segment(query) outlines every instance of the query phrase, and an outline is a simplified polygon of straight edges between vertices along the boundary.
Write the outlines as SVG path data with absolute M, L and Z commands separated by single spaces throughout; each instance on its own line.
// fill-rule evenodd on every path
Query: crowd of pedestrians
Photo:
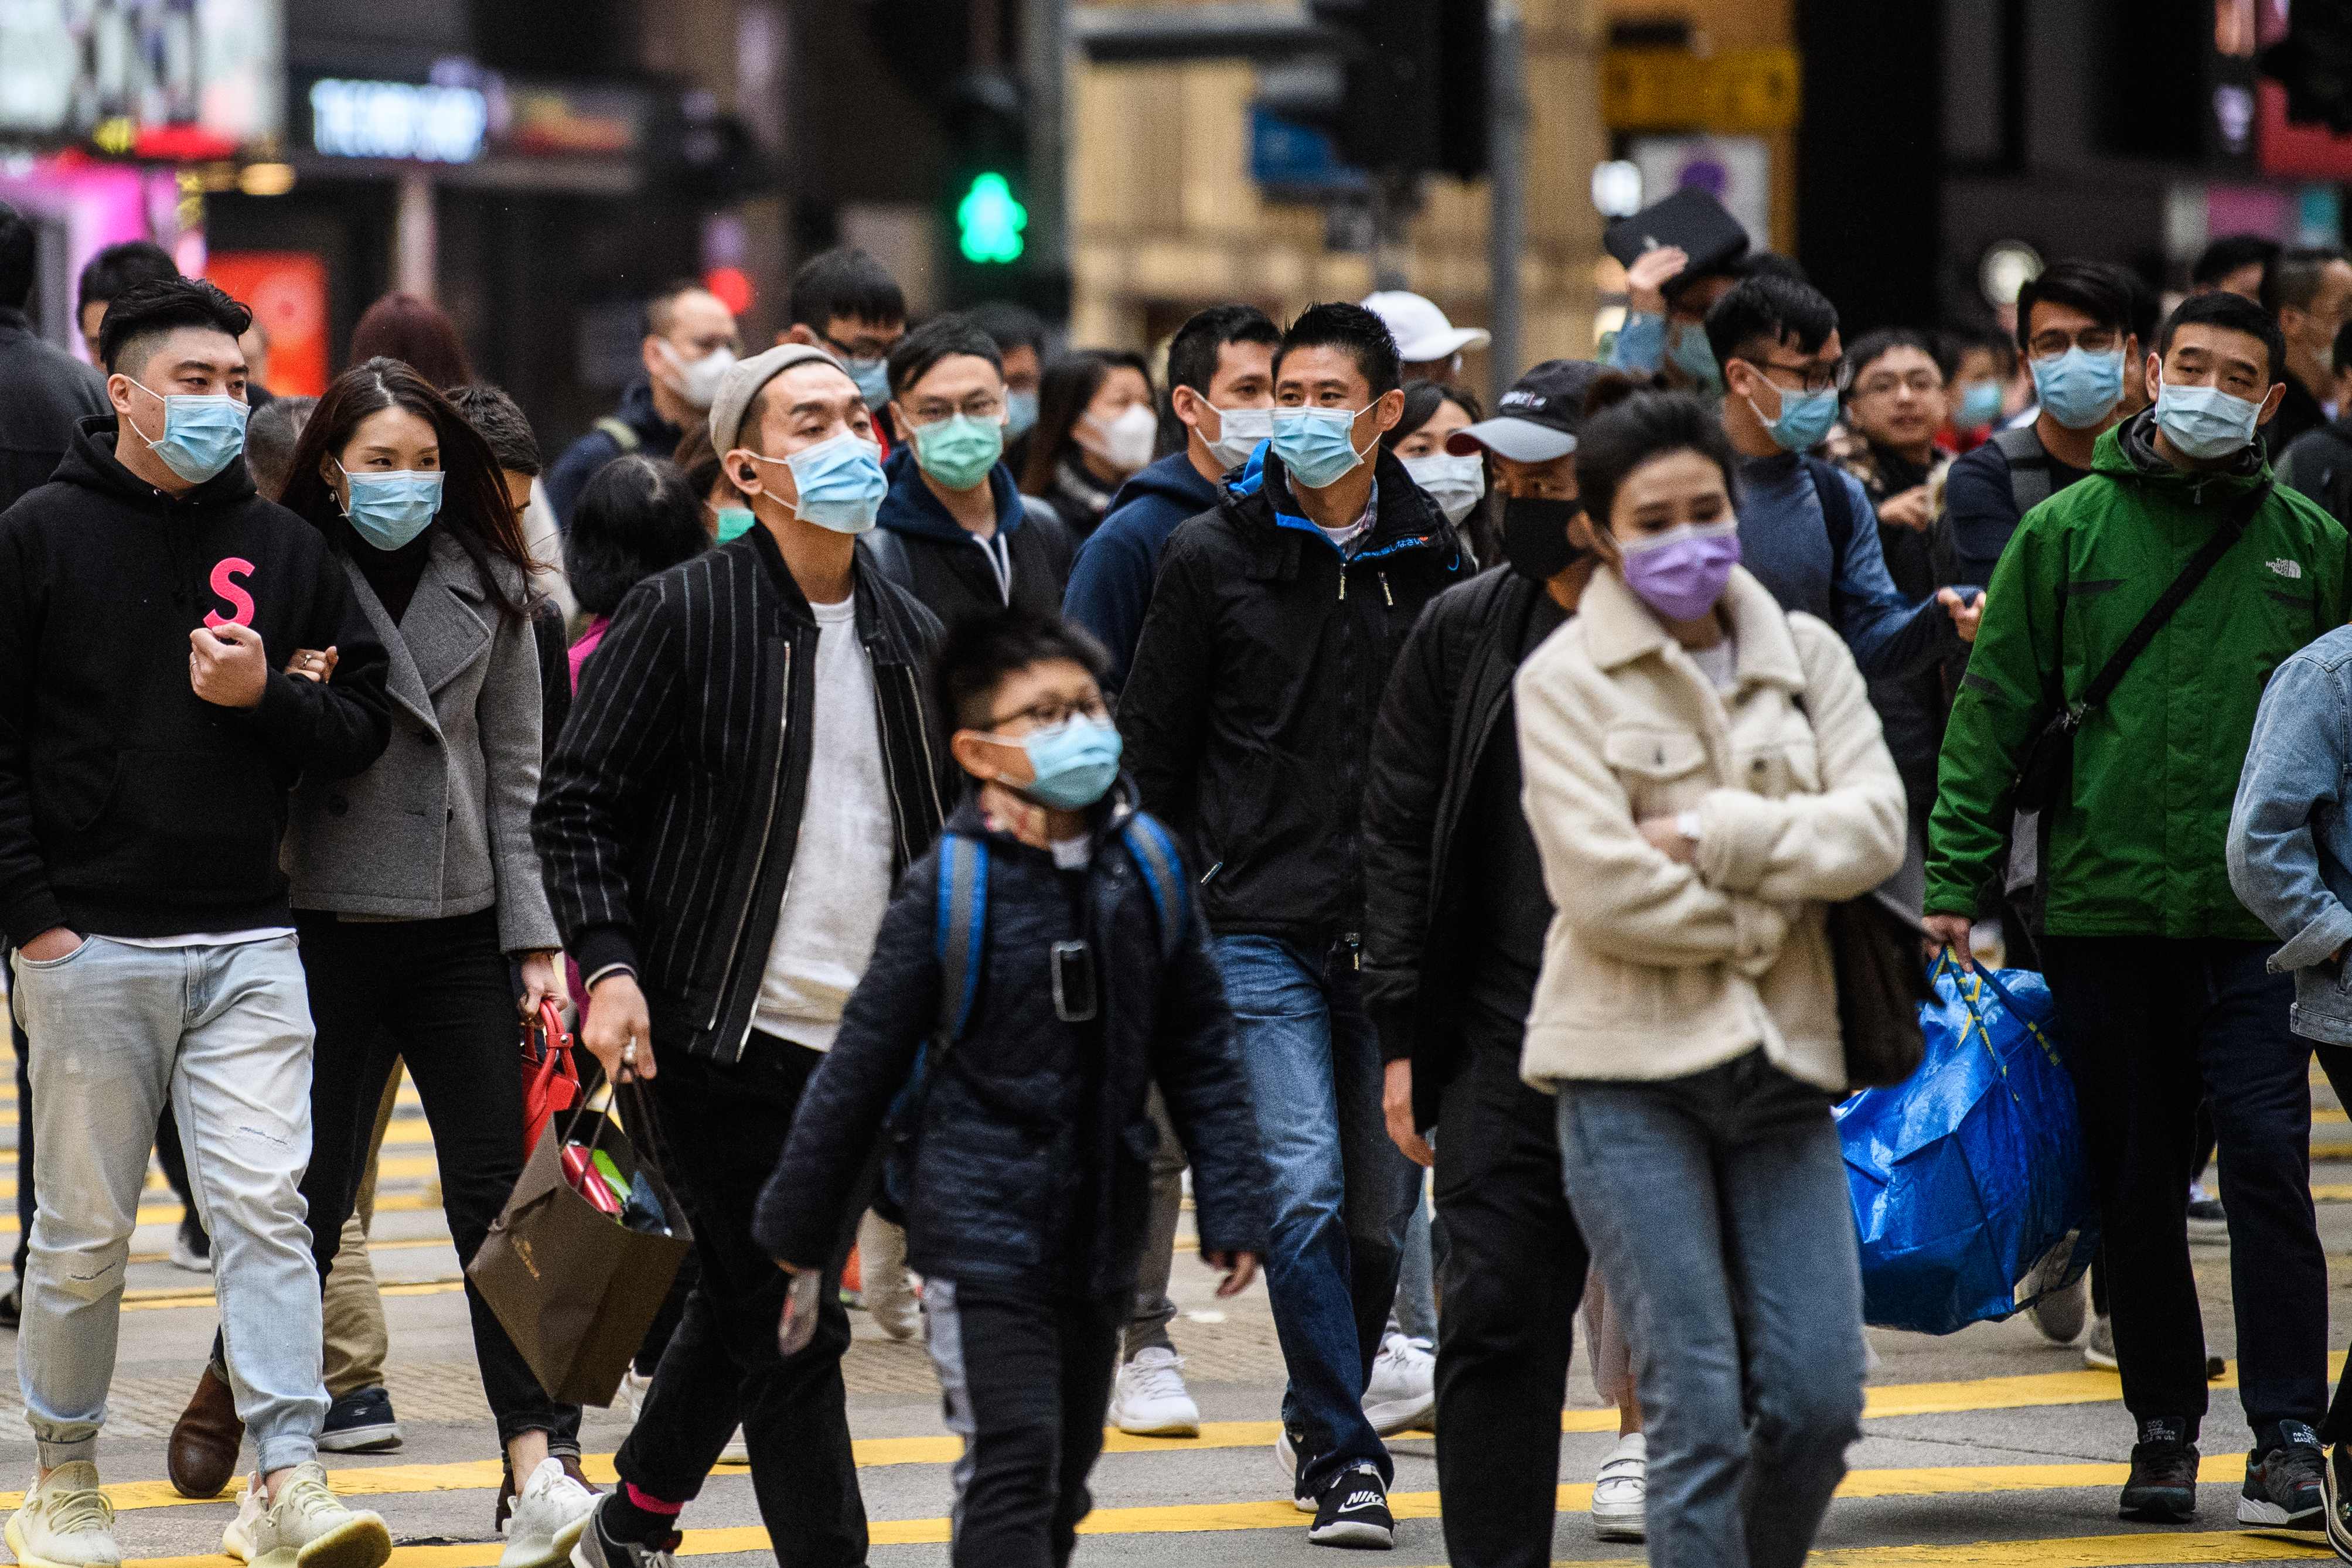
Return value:
M 474 1349 L 499 1446 L 501 1568 L 666 1568 L 712 1467 L 740 1456 L 782 1560 L 854 1568 L 870 1545 L 841 1373 L 853 1302 L 929 1350 L 954 1434 L 958 1564 L 1066 1563 L 1105 1434 L 1199 1430 L 1170 1321 L 1181 1209 L 1226 1296 L 1264 1276 L 1286 1374 L 1275 1454 L 1313 1543 L 1390 1547 L 1391 1437 L 1434 1424 L 1447 1551 L 1464 1568 L 1536 1568 L 1552 1555 L 1562 1406 L 1578 1322 L 1619 1437 L 1593 1479 L 1592 1529 L 1672 1563 L 1795 1564 L 1807 1554 L 1858 1434 L 1865 1366 L 1860 1261 L 1832 1106 L 1849 1088 L 1830 907 L 1884 889 L 1962 965 L 1998 951 L 2048 975 L 2104 1226 L 2098 1265 L 2035 1320 L 2119 1373 L 2133 1430 L 2126 1516 L 2194 1518 L 2209 1373 L 2188 1243 L 2207 1143 L 2223 1175 L 2249 1453 L 2236 1517 L 2352 1540 L 2351 1391 L 2327 1392 L 2327 1275 L 2308 1189 L 2309 1066 L 2350 1092 L 2352 589 L 2352 261 L 2334 251 L 2219 243 L 2174 305 L 2120 267 L 2060 259 L 2022 287 L 2012 329 L 1882 326 L 1859 337 L 1786 258 L 1642 256 L 1603 353 L 1528 367 L 1491 411 L 1460 379 L 1486 334 L 1402 291 L 1274 319 L 1242 302 L 1202 309 L 1152 358 L 1076 348 L 1015 305 L 920 319 L 873 257 L 827 251 L 791 279 L 784 332 L 751 353 L 725 302 L 688 282 L 650 295 L 634 384 L 553 461 L 429 302 L 379 300 L 321 397 L 265 401 L 249 310 L 150 247 L 115 247 L 79 279 L 88 364 L 31 331 L 32 231 L 0 205 L 0 887 L 19 1079 L 21 1243 L 5 1303 L 39 1465 L 6 1540 L 42 1568 L 117 1568 L 98 1454 L 137 1198 L 158 1143 L 188 1210 L 175 1256 L 215 1277 L 222 1326 L 168 1450 L 173 1486 L 211 1499 L 245 1473 L 225 1552 L 311 1568 L 375 1568 L 391 1551 L 383 1521 L 335 1497 L 317 1455 L 398 1446 L 367 1248 L 377 1154 L 404 1071 L 433 1130 L 451 1240 L 471 1262 L 525 1169 L 517 1027 L 559 1004 L 690 1222 L 693 1248 L 618 1391 L 634 1422 L 604 1490 L 581 1467 L 578 1426 L 469 1278 Z

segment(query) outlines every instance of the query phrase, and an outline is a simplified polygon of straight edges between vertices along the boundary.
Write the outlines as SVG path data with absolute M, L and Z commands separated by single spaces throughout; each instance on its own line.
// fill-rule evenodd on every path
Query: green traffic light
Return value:
M 1018 259 L 1026 248 L 1023 234 L 1028 220 L 1027 208 L 1015 198 L 1004 175 L 993 172 L 978 174 L 956 208 L 961 255 L 975 263 L 1010 263 Z

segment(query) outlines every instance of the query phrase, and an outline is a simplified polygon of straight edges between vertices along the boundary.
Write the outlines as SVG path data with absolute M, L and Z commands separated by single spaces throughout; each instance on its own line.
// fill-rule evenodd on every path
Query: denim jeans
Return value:
M 1857 1244 L 1839 1143 L 1825 1095 L 1778 1071 L 1758 1051 L 1702 1073 L 1664 1080 L 1562 1084 L 1558 1107 L 1565 1188 L 1615 1307 L 1628 1317 L 1648 1438 L 1647 1525 L 1651 1563 L 1658 1568 L 1797 1568 L 1845 1470 L 1844 1450 L 1860 1434 L 1864 1348 Z
M 290 937 L 236 945 L 151 950 L 92 936 L 68 956 L 44 963 L 15 957 L 15 1005 L 30 1037 L 39 1199 L 29 1253 L 17 1356 L 25 1404 L 44 1467 L 94 1458 L 116 1356 L 119 1300 L 156 1121 L 168 1096 L 180 1129 L 197 1212 L 209 1233 L 230 1384 L 264 1472 L 310 1459 L 327 1405 L 320 1380 L 321 1306 L 298 1184 L 310 1158 L 312 1026 L 297 942 Z
M 1289 1380 L 1282 1417 L 1298 1450 L 1300 1489 L 1313 1492 L 1347 1467 L 1368 1461 L 1388 1480 L 1393 1466 L 1360 1405 L 1395 1294 L 1406 1225 L 1420 1193 L 1420 1173 L 1387 1136 L 1381 1101 L 1383 1069 L 1375 1038 L 1361 1008 L 1352 951 L 1341 944 L 1318 956 L 1270 936 L 1232 935 L 1216 939 L 1215 955 L 1234 1021 L 1269 1175 L 1274 1213 L 1265 1271 Z

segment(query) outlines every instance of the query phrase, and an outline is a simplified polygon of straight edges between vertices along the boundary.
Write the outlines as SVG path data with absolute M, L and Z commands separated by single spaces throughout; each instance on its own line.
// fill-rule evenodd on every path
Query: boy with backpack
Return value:
M 906 1218 L 909 1265 L 925 1278 L 929 1343 L 966 1458 L 957 1466 L 953 1563 L 1001 1568 L 1066 1563 L 1091 1500 L 1087 1489 L 1145 1237 L 1155 1134 L 1147 1099 L 1155 1083 L 1192 1160 L 1201 1253 L 1234 1296 L 1254 1278 L 1267 1221 L 1259 1144 L 1222 988 L 1174 837 L 1135 807 L 1100 687 L 1107 662 L 1098 646 L 1060 618 L 1013 609 L 960 621 L 938 651 L 932 684 L 956 761 L 977 784 L 900 885 L 832 1049 L 812 1079 L 778 1166 L 759 1200 L 755 1239 L 791 1273 L 820 1267 L 880 1142 L 887 1206 Z M 796 1289 L 784 1325 L 789 1337 L 804 1292 Z

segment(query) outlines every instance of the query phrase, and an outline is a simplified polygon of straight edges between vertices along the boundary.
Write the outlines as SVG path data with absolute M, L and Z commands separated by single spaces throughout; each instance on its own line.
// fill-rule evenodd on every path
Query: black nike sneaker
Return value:
M 1386 1550 L 1393 1548 L 1394 1521 L 1387 1502 L 1384 1484 L 1373 1464 L 1361 1461 L 1332 1478 L 1322 1489 L 1318 1499 L 1315 1521 L 1308 1531 L 1308 1541 L 1315 1544 L 1346 1548 Z
M 2130 1474 L 2120 1498 L 2120 1515 L 2125 1518 L 2158 1522 L 2183 1522 L 2194 1518 L 2197 1507 L 2196 1490 L 2201 1460 L 2199 1449 L 2188 1437 L 2188 1424 L 2179 1419 L 2151 1418 L 2140 1422 L 2139 1440 L 2133 1450 Z
M 2280 1424 L 2280 1444 L 2258 1454 L 2250 1453 L 2236 1516 L 2240 1523 L 2314 1531 L 2327 1527 L 2324 1477 L 2327 1462 L 2314 1430 L 2301 1422 L 2289 1421 Z

